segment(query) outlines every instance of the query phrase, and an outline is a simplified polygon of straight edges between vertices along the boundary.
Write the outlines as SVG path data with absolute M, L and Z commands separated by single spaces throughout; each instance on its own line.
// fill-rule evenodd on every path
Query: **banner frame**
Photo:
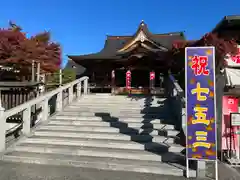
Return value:
M 185 101 L 186 99 L 185 103 L 186 113 L 185 111 L 186 117 L 186 130 L 185 128 L 186 136 L 186 177 L 189 178 L 189 160 L 196 160 L 199 166 L 200 161 L 201 162 L 205 162 L 210 161 L 210 162 L 214 161 L 215 163 L 215 179 L 218 180 L 218 160 L 217 151 L 218 153 L 217 146 L 217 121 L 216 102 L 216 83 L 215 60 L 215 47 L 213 46 L 203 46 L 201 47 L 185 47 Z M 214 106 L 215 130 L 215 137 L 216 155 L 216 159 L 214 160 L 209 160 L 205 159 L 199 160 L 201 159 L 188 158 L 188 143 L 187 145 L 188 139 L 188 127 L 187 123 L 188 119 L 187 111 L 188 93 L 187 89 L 188 85 L 188 79 L 187 75 L 188 63 L 187 50 L 190 49 L 209 49 L 210 47 L 213 51 L 213 59 L 212 57 L 213 63 L 212 61 L 213 67 L 213 73 L 214 91 Z M 197 168 L 199 168 L 198 166 Z

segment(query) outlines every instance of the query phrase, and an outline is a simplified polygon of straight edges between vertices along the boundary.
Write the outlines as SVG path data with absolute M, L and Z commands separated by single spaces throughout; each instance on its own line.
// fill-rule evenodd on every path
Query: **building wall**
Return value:
M 222 74 L 217 74 L 216 77 L 216 102 L 217 118 L 217 132 L 218 136 L 217 137 L 218 147 L 217 147 L 220 151 L 221 147 L 221 143 L 222 137 L 221 139 L 222 122 L 222 98 L 224 94 L 224 90 L 226 82 L 226 79 L 224 75 Z

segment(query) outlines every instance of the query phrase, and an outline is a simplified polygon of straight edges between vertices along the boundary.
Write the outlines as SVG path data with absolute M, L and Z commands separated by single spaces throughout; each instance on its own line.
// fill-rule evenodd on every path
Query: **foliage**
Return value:
M 32 37 L 28 38 L 24 32 L 22 32 L 22 28 L 11 22 L 9 24 L 9 28 L 0 29 L 0 64 L 4 66 L 12 67 L 16 70 L 20 71 L 19 75 L 21 76 L 30 74 L 32 61 L 39 62 L 41 65 L 41 72 L 54 72 L 58 69 L 61 62 L 61 52 L 60 45 L 56 43 L 50 41 L 50 32 L 44 32 Z
M 219 38 L 217 34 L 211 33 L 209 33 L 205 35 L 199 40 L 197 41 L 187 41 L 175 42 L 173 45 L 172 51 L 170 53 L 171 58 L 173 62 L 171 63 L 176 63 L 177 66 L 184 67 L 184 63 L 183 58 L 184 60 L 185 47 L 202 46 L 214 46 L 216 54 L 215 53 L 216 59 L 216 66 L 217 70 L 219 70 L 224 67 L 225 63 L 224 57 L 225 59 L 226 54 L 234 55 L 236 54 L 238 50 L 236 41 Z
M 73 69 L 67 68 L 65 69 L 63 69 L 62 74 L 62 78 L 63 84 L 65 84 L 73 81 L 76 80 L 76 73 Z
M 74 70 L 70 69 L 66 69 L 68 68 L 62 70 L 62 84 L 64 84 L 74 81 L 76 78 L 76 72 Z M 56 86 L 58 86 L 60 82 L 59 75 L 60 72 L 59 71 L 54 73 L 53 73 L 49 79 L 48 77 L 46 84 Z

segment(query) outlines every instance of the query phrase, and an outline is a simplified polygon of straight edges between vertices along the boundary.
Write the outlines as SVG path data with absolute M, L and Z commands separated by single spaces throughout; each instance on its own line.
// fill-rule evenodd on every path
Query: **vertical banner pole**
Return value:
M 202 178 L 206 177 L 206 161 L 210 161 L 215 162 L 215 168 L 217 168 L 217 139 L 216 108 L 215 67 L 215 48 L 211 46 L 207 47 L 189 47 L 185 48 L 185 82 L 186 86 L 185 90 L 186 100 L 186 120 L 187 124 L 186 135 L 186 155 L 187 177 L 191 176 L 189 164 L 188 160 L 196 160 L 198 165 L 197 170 L 197 177 Z M 216 175 L 216 179 L 218 178 L 217 169 L 215 169 Z
M 188 128 L 187 121 L 188 123 L 187 109 L 188 95 L 187 91 L 188 93 L 187 89 L 188 85 L 187 84 L 188 80 L 187 79 L 187 73 L 188 75 L 187 71 L 188 65 L 187 52 L 185 48 L 185 57 L 186 55 L 185 60 L 185 94 L 186 102 L 185 107 L 186 111 L 185 109 L 186 127 L 185 131 L 186 135 L 185 133 L 186 141 L 186 176 L 187 178 L 191 177 L 189 175 L 189 166 L 188 151 Z
M 1 98 L 2 100 L 1 95 L 1 89 L 0 92 L 0 109 L 3 108 L 2 105 L 2 101 Z
M 215 163 L 215 180 L 218 180 L 218 160 L 216 160 Z
M 187 157 L 186 158 L 186 177 L 189 178 L 189 161 Z
M 217 139 L 218 141 L 217 121 L 218 117 L 217 116 L 216 99 L 216 79 L 215 68 L 216 66 L 215 61 L 216 63 L 215 58 L 215 48 L 213 48 L 213 60 L 212 65 L 213 63 L 213 68 L 214 72 L 213 72 L 214 77 L 213 81 L 214 79 L 214 105 L 215 121 L 215 141 L 216 153 L 215 158 L 216 156 L 215 163 L 215 180 L 218 180 L 218 144 Z

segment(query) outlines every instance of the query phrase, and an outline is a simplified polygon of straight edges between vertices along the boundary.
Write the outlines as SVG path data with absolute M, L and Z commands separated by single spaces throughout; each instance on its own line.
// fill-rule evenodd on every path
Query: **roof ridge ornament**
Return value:
M 145 25 L 144 20 L 141 20 L 141 26 L 144 26 Z
M 140 31 L 139 36 L 140 41 L 143 42 L 144 42 L 146 38 L 144 32 L 142 31 Z

